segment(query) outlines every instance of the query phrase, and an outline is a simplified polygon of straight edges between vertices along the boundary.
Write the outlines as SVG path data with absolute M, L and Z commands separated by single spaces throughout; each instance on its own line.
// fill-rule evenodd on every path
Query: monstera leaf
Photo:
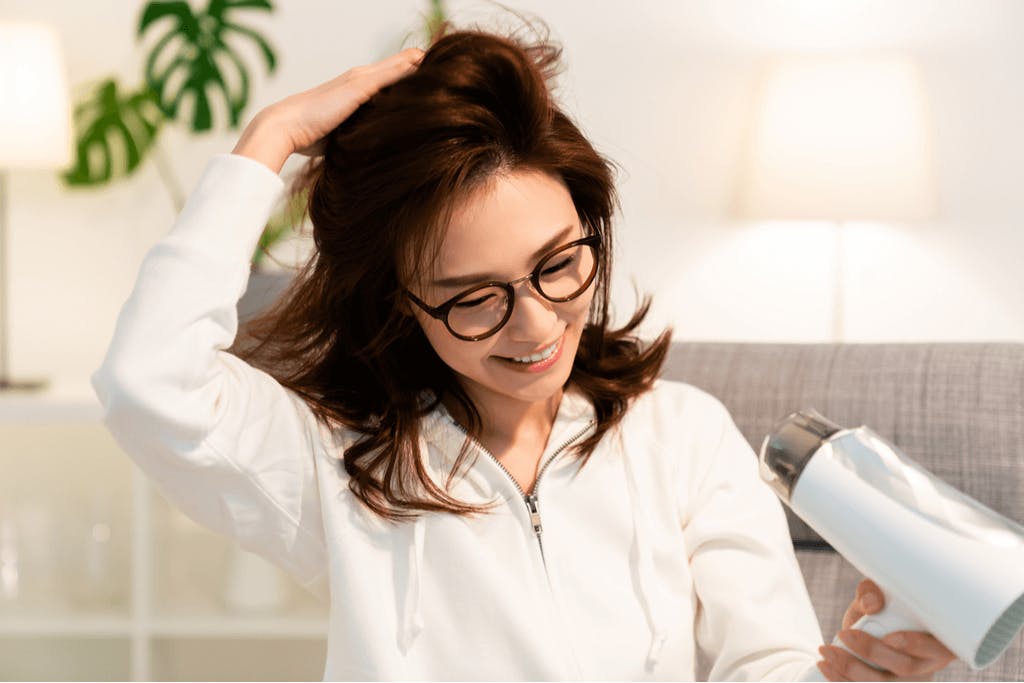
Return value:
M 79 133 L 75 166 L 63 174 L 64 180 L 71 185 L 86 186 L 107 183 L 112 177 L 131 174 L 139 165 L 148 150 L 152 147 L 164 118 L 157 105 L 154 93 L 147 89 L 135 93 L 120 94 L 115 79 L 107 79 L 98 86 L 90 98 L 75 108 L 75 130 Z
M 191 124 L 192 132 L 211 130 L 212 119 L 208 87 L 222 92 L 228 109 L 231 129 L 239 126 L 240 116 L 249 99 L 249 75 L 241 57 L 225 42 L 229 36 L 236 35 L 250 39 L 258 46 L 267 63 L 268 71 L 272 73 L 276 67 L 276 58 L 268 42 L 255 31 L 228 20 L 227 15 L 244 8 L 272 10 L 270 0 L 210 0 L 205 12 L 195 15 L 185 0 L 152 2 L 145 8 L 138 30 L 139 37 L 154 23 L 166 18 L 173 19 L 170 27 L 154 46 L 146 62 L 145 77 L 147 84 L 157 95 L 157 101 L 166 117 L 176 119 L 184 97 L 191 94 L 195 103 Z

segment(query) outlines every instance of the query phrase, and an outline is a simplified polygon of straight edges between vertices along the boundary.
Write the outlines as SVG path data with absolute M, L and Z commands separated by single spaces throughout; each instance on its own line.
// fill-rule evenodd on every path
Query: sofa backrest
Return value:
M 897 446 L 920 465 L 948 483 L 1017 522 L 1024 523 L 1024 344 L 1004 343 L 807 344 L 771 344 L 674 342 L 661 377 L 696 385 L 722 400 L 756 452 L 775 423 L 797 409 L 813 408 L 837 424 L 852 427 L 866 425 Z M 788 511 L 791 532 L 797 545 L 823 543 L 822 539 Z
M 895 444 L 912 459 L 953 486 L 1017 522 L 1024 523 L 1024 343 L 789 344 L 687 343 L 673 343 L 661 377 L 694 384 L 722 400 L 756 453 L 776 422 L 795 410 L 812 407 L 833 421 L 845 426 L 866 425 Z M 786 508 L 796 554 L 826 639 L 833 639 L 862 575 Z M 1024 681 L 1024 632 L 993 665 L 979 672 L 958 661 L 935 675 L 935 681 Z M 709 663 L 704 661 L 699 673 L 706 678 Z

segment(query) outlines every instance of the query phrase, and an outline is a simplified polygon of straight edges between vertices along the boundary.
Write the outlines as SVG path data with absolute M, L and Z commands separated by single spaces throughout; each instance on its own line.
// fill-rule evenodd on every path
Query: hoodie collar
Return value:
M 424 547 L 426 534 L 425 513 L 421 514 L 403 530 L 407 537 L 406 552 L 396 555 L 396 561 L 407 563 L 402 612 L 399 616 L 397 638 L 400 650 L 406 655 L 425 625 L 420 605 Z M 435 474 L 439 487 L 443 485 L 466 439 L 465 429 L 454 420 L 443 404 L 439 402 L 434 410 L 422 419 L 420 427 L 419 450 L 427 468 Z M 592 426 L 595 421 L 595 411 L 588 398 L 577 391 L 566 389 L 563 394 L 542 460 L 546 461 L 554 452 Z M 472 465 L 465 470 L 462 478 L 484 500 L 492 500 L 497 496 L 507 500 L 511 494 L 507 476 L 490 457 L 477 457 Z M 426 392 L 420 397 L 423 402 L 432 400 L 434 394 Z M 495 470 L 488 474 L 481 471 L 482 466 Z
M 590 400 L 577 389 L 569 387 L 563 392 L 545 451 L 545 458 L 565 441 L 569 439 L 587 424 L 595 421 L 596 413 Z M 465 428 L 455 420 L 440 401 L 434 410 L 424 418 L 421 427 L 422 434 L 445 456 L 449 466 L 453 463 L 458 454 L 458 447 L 453 452 L 449 447 L 452 441 L 457 441 L 460 447 L 466 436 Z
M 650 536 L 650 514 L 641 491 L 640 473 L 634 460 L 638 454 L 627 449 L 621 430 L 615 430 L 632 514 L 634 541 L 632 562 L 637 571 L 639 599 L 651 630 L 651 638 L 645 664 L 646 671 L 652 672 L 657 665 L 667 637 L 669 618 L 664 606 L 666 602 L 654 568 L 654 548 Z M 421 514 L 403 530 L 407 535 L 406 552 L 397 556 L 396 561 L 407 563 L 406 582 L 398 626 L 397 638 L 400 650 L 407 653 L 424 627 L 424 621 L 420 606 L 424 548 L 426 532 L 425 514 Z M 421 456 L 426 458 L 428 467 L 441 469 L 442 482 L 467 436 L 440 402 L 437 408 L 422 421 L 419 444 Z M 566 443 L 577 437 L 595 422 L 595 411 L 588 398 L 577 392 L 568 390 L 563 394 L 542 463 Z M 484 476 L 478 467 L 472 465 L 463 477 L 485 498 L 493 499 L 494 493 L 507 498 L 508 485 L 499 488 L 495 482 L 506 480 L 505 474 Z M 476 460 L 497 471 L 498 467 L 491 458 L 483 457 Z M 429 449 L 428 440 L 435 448 Z

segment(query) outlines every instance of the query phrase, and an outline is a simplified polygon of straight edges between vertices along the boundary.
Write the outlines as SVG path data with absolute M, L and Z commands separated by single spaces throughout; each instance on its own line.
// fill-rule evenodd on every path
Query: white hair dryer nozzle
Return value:
M 896 630 L 922 630 L 930 632 L 973 669 L 982 669 L 997 660 L 1024 625 L 1024 528 L 936 478 L 867 427 L 843 428 L 811 409 L 787 415 L 766 437 L 760 451 L 760 474 L 782 500 L 858 570 L 881 587 L 886 596 L 886 610 L 865 617 L 854 626 L 879 637 Z

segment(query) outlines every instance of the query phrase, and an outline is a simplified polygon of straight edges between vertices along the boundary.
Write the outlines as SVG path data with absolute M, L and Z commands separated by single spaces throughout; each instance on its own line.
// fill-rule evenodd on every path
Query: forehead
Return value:
M 578 227 L 579 221 L 569 190 L 561 179 L 538 171 L 517 171 L 496 176 L 456 206 L 444 236 L 433 272 L 436 279 L 473 274 L 505 275 L 505 279 L 521 276 L 523 267 L 532 267 L 531 258 L 540 247 L 571 225 Z

